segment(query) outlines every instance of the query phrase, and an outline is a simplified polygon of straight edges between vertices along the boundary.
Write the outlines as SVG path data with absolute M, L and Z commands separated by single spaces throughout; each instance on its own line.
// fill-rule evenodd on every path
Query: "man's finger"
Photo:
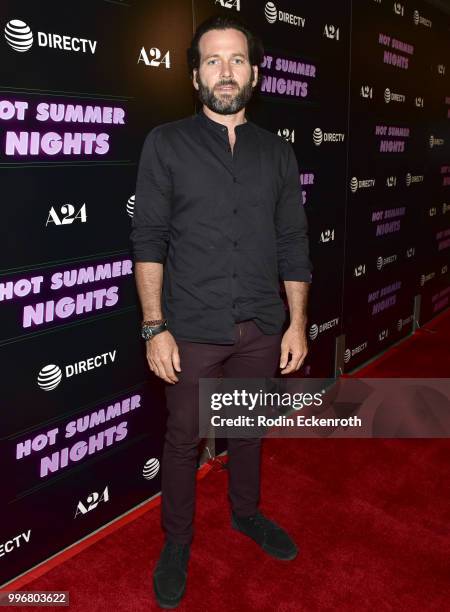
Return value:
M 178 379 L 173 368 L 172 361 L 170 357 L 167 357 L 162 360 L 163 367 L 166 375 L 172 382 L 178 382 Z
M 280 368 L 283 369 L 286 365 L 288 361 L 289 349 L 288 347 L 282 347 L 281 352 L 280 364 Z
M 174 383 L 178 381 L 173 370 L 170 360 L 168 358 L 159 361 L 158 365 L 160 372 L 162 378 L 167 382 Z
M 298 352 L 294 352 L 291 357 L 291 359 L 288 366 L 284 369 L 282 373 L 287 374 L 285 373 L 290 373 L 296 369 L 296 364 L 298 364 L 300 357 L 300 353 Z
M 174 369 L 178 371 L 178 372 L 181 371 L 180 358 L 178 347 L 177 346 L 173 349 L 172 356 L 172 361 Z

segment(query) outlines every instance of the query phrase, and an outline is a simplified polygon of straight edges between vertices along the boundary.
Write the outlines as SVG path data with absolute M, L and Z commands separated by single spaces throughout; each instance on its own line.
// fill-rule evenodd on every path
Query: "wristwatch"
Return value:
M 162 319 L 160 323 L 155 321 L 143 321 L 141 328 L 141 335 L 144 340 L 149 340 L 158 334 L 168 329 L 168 324 L 166 319 Z

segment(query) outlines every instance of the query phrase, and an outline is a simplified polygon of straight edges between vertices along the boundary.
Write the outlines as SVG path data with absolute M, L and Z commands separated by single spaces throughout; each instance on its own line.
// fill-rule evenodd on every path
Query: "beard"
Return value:
M 240 89 L 236 81 L 223 79 L 218 82 L 215 87 L 230 85 L 237 87 L 237 92 L 222 92 L 215 96 L 214 89 L 211 89 L 201 81 L 198 71 L 197 74 L 197 80 L 199 87 L 198 93 L 200 101 L 204 104 L 211 110 L 219 114 L 224 115 L 235 114 L 245 107 L 252 97 L 253 91 L 252 83 L 254 76 L 254 71 L 252 67 L 249 79 Z

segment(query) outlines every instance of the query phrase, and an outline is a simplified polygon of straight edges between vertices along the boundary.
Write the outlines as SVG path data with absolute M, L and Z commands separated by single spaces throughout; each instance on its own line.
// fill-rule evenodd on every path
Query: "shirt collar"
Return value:
M 204 113 L 203 108 L 200 108 L 197 114 L 198 119 L 206 126 L 215 131 L 222 134 L 228 134 L 228 129 L 226 125 L 220 123 L 213 120 Z M 243 128 L 247 128 L 249 125 L 248 117 L 245 114 L 246 123 L 239 124 L 235 128 L 235 130 L 240 130 Z

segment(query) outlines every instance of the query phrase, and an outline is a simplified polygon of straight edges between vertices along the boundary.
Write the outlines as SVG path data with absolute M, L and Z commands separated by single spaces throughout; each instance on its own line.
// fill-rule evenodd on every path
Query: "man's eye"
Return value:
M 217 61 L 218 60 L 213 59 L 211 60 L 210 60 L 206 63 L 210 64 Z
M 240 58 L 236 58 L 235 61 L 238 62 L 243 63 L 244 60 Z

